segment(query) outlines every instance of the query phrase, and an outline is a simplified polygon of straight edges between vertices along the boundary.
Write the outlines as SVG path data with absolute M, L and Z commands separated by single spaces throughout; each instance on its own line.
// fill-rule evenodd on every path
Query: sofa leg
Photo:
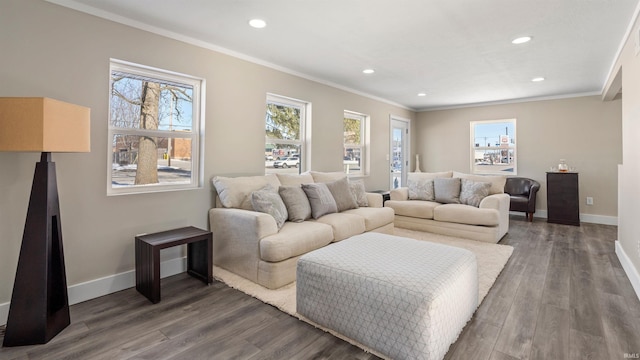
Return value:
M 531 213 L 527 213 L 527 218 L 529 222 L 533 222 L 533 215 L 535 214 Z

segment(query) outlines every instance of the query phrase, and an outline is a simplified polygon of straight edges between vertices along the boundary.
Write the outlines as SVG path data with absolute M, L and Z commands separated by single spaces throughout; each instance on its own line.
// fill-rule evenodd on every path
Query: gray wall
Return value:
M 617 217 L 617 167 L 622 161 L 622 141 L 621 100 L 603 102 L 599 96 L 591 96 L 555 100 L 537 101 L 426 112 L 419 113 L 415 126 L 415 147 L 421 158 L 422 171 L 440 171 L 452 169 L 463 172 L 470 172 L 470 120 L 494 120 L 516 118 L 518 175 L 534 179 L 542 184 L 537 199 L 537 209 L 546 211 L 546 172 L 558 164 L 560 159 L 564 159 L 579 172 L 580 210 L 581 214 L 609 217 Z M 594 205 L 586 206 L 586 196 L 594 197 Z
M 0 4 L 0 96 L 46 96 L 91 108 L 91 154 L 53 154 L 57 169 L 68 284 L 73 285 L 129 271 L 134 268 L 134 235 L 190 225 L 208 228 L 207 212 L 212 203 L 212 191 L 209 179 L 216 175 L 252 175 L 264 173 L 264 117 L 266 93 L 270 92 L 312 102 L 313 108 L 311 169 L 322 171 L 340 171 L 342 167 L 342 121 L 344 109 L 371 115 L 371 175 L 365 179 L 367 189 L 384 189 L 389 187 L 389 166 L 386 157 L 389 151 L 389 114 L 413 119 L 416 114 L 405 109 L 291 75 L 209 50 L 197 47 L 37 0 L 3 0 Z M 197 190 L 107 197 L 107 125 L 110 57 L 201 77 L 207 80 L 206 99 L 204 169 L 205 187 Z M 0 308 L 10 300 L 35 163 L 40 156 L 34 153 L 0 153 L 0 244 Z M 163 260 L 182 256 L 182 249 L 163 251 Z

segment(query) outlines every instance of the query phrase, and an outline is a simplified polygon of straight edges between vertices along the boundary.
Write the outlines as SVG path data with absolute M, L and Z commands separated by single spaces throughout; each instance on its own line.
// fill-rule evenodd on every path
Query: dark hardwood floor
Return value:
M 515 247 L 513 255 L 471 321 L 447 354 L 446 359 L 625 359 L 625 354 L 637 356 L 640 351 L 640 303 L 614 252 L 614 245 L 617 235 L 617 227 L 583 223 L 580 227 L 551 224 L 537 219 L 532 223 L 525 222 L 523 217 L 512 217 L 509 234 L 500 242 Z M 133 288 L 71 306 L 72 324 L 46 345 L 6 348 L 0 348 L 0 359 L 370 359 L 377 358 L 351 345 L 220 283 L 206 286 L 184 273 L 162 280 L 162 301 L 154 306 Z M 0 342 L 4 330 L 0 327 Z

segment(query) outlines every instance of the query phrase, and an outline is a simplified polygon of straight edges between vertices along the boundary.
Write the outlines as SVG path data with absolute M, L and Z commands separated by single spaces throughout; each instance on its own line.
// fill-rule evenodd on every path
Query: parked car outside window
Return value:
M 295 157 L 288 157 L 280 160 L 276 160 L 273 164 L 273 167 L 276 168 L 282 167 L 283 168 L 294 167 L 298 167 L 299 165 L 299 158 Z

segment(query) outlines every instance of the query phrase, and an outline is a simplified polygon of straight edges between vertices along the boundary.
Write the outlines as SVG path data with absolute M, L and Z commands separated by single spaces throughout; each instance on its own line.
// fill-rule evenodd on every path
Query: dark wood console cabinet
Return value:
M 572 172 L 547 172 L 547 222 L 554 223 L 580 226 L 579 207 L 578 173 Z

